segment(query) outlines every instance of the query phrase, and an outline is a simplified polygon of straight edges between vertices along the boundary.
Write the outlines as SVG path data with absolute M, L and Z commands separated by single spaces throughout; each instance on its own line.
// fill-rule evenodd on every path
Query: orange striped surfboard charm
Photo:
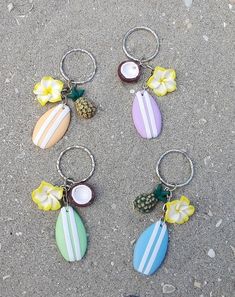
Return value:
M 56 144 L 64 135 L 68 128 L 70 121 L 71 116 L 70 115 L 70 107 L 62 103 L 50 109 L 40 117 L 36 124 L 33 132 L 32 139 L 33 143 L 43 149 L 49 148 Z

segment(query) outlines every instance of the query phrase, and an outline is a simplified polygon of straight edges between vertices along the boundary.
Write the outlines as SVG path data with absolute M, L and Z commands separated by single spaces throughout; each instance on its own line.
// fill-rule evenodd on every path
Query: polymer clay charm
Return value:
M 60 211 L 59 215 L 57 219 L 55 232 L 56 242 L 59 250 L 65 260 L 70 262 L 77 261 L 81 260 L 85 254 L 87 249 L 87 236 L 85 228 L 83 223 L 80 217 L 73 207 L 68 206 L 66 207 L 62 207 Z
M 32 192 L 32 200 L 37 204 L 39 209 L 44 211 L 55 210 L 53 211 L 61 209 L 57 219 L 55 230 L 56 243 L 61 254 L 66 261 L 72 262 L 81 260 L 85 255 L 87 248 L 87 236 L 85 227 L 75 207 L 84 207 L 90 205 L 94 198 L 94 192 L 90 186 L 85 183 L 93 175 L 95 168 L 95 163 L 94 158 L 90 151 L 86 147 L 80 146 L 72 146 L 61 152 L 57 161 L 57 169 L 60 175 L 64 180 L 64 184 L 60 186 L 55 186 L 49 183 L 42 181 L 40 186 Z M 62 158 L 65 153 L 74 149 L 78 149 L 82 150 L 88 154 L 90 158 L 92 167 L 88 176 L 80 181 L 75 181 L 71 178 L 66 177 L 61 170 L 60 164 Z
M 165 203 L 166 203 L 170 194 L 170 192 L 167 187 L 162 184 L 158 184 L 157 186 L 152 193 L 146 194 L 142 194 L 137 197 L 134 201 L 133 204 L 134 204 L 134 208 L 138 210 L 139 212 L 144 213 L 148 213 L 152 211 L 156 206 L 159 200 Z
M 39 103 L 43 106 L 48 102 L 53 103 L 62 102 L 49 110 L 44 114 L 40 118 L 37 122 L 33 132 L 32 139 L 35 145 L 43 149 L 49 148 L 56 144 L 64 135 L 66 132 L 70 123 L 70 115 L 71 111 L 67 101 L 70 99 L 74 102 L 77 113 L 81 118 L 88 119 L 92 118 L 96 114 L 96 109 L 95 105 L 83 96 L 85 90 L 77 88 L 77 85 L 84 84 L 92 80 L 96 72 L 96 63 L 95 59 L 91 53 L 82 49 L 73 49 L 66 53 L 62 58 L 60 64 L 60 72 L 66 81 L 65 83 L 48 76 L 43 77 L 34 87 L 33 91 Z M 74 81 L 65 73 L 64 66 L 65 60 L 69 54 L 78 52 L 88 54 L 93 64 L 93 71 L 86 80 L 80 81 Z
M 70 203 L 76 205 L 74 206 L 82 207 L 90 205 L 93 202 L 94 198 L 94 192 L 90 186 L 84 183 L 78 183 L 80 184 L 75 184 L 72 186 L 71 187 L 68 193 L 68 196 Z
M 173 69 L 166 69 L 158 66 L 153 69 L 147 62 L 155 58 L 159 50 L 159 39 L 157 34 L 152 29 L 142 26 L 140 27 L 135 27 L 129 30 L 125 35 L 123 41 L 123 51 L 130 60 L 122 62 L 118 67 L 118 76 L 123 82 L 130 83 L 136 82 L 140 79 L 141 73 L 146 69 L 151 69 L 151 75 L 144 84 L 144 90 L 136 92 L 133 103 L 132 112 L 132 116 L 135 128 L 141 137 L 145 139 L 150 139 L 158 137 L 160 135 L 162 128 L 162 119 L 161 112 L 154 98 L 150 94 L 147 89 L 151 90 L 158 96 L 163 96 L 170 92 L 176 91 L 176 81 L 175 83 L 176 74 Z M 127 39 L 133 32 L 143 30 L 152 34 L 156 42 L 156 47 L 154 52 L 147 59 L 143 54 L 143 57 L 137 58 L 131 54 L 127 49 Z
M 70 122 L 70 108 L 66 105 L 60 104 L 54 107 L 49 110 L 43 115 L 41 117 L 36 124 L 33 133 L 32 137 L 33 143 L 43 149 L 49 148 L 56 144 L 59 140 L 63 137 L 67 130 Z
M 160 220 L 155 223 L 151 225 L 141 234 L 136 243 L 135 246 L 133 258 L 133 265 L 135 270 L 142 274 L 147 275 L 151 275 L 156 272 L 161 265 L 164 260 L 167 251 L 168 243 L 168 232 L 166 223 Z
M 140 76 L 140 65 L 134 61 L 129 60 L 121 63 L 118 68 L 118 72 L 119 78 L 124 82 L 128 82 L 126 83 L 132 82 L 136 82 L 139 80 Z
M 85 119 L 89 119 L 93 117 L 94 116 L 96 112 L 96 108 L 94 104 L 87 99 L 88 98 L 83 97 L 83 95 L 85 91 L 84 89 L 78 89 L 75 87 L 74 86 L 71 90 L 71 91 L 67 96 L 68 98 L 73 100 L 74 102 L 75 107 L 77 111 L 78 116 Z
M 134 202 L 134 205 L 140 212 L 145 213 L 149 212 L 154 209 L 158 201 L 164 202 L 163 211 L 164 212 L 162 218 L 145 229 L 136 242 L 134 249 L 133 260 L 133 266 L 136 271 L 147 276 L 154 274 L 159 269 L 165 258 L 168 247 L 168 229 L 166 223 L 171 223 L 182 224 L 188 221 L 190 216 L 195 212 L 194 206 L 190 204 L 190 201 L 187 197 L 183 196 L 178 200 L 172 200 L 173 191 L 188 184 L 192 180 L 194 172 L 193 164 L 191 160 L 185 152 L 180 150 L 169 150 L 164 153 L 157 162 L 156 169 L 156 173 L 162 184 L 160 184 L 154 189 L 153 193 L 147 194 L 148 195 L 143 194 L 137 197 Z M 189 178 L 184 182 L 180 184 L 170 183 L 163 178 L 160 172 L 160 166 L 161 162 L 165 156 L 172 153 L 178 153 L 183 155 L 189 163 L 191 172 Z
M 160 110 L 156 102 L 153 98 L 146 90 L 142 90 L 137 92 L 134 99 L 132 109 L 132 116 L 135 127 L 139 134 L 144 138 L 149 139 L 157 137 L 160 134 L 162 126 L 162 118 Z

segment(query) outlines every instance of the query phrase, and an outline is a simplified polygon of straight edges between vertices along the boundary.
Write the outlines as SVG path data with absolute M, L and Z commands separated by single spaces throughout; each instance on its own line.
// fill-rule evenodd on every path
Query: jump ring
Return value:
M 93 55 L 88 51 L 80 48 L 76 48 L 69 51 L 64 54 L 60 62 L 60 72 L 61 74 L 64 78 L 66 80 L 69 82 L 72 82 L 72 84 L 83 84 L 88 82 L 92 80 L 96 73 L 97 67 L 96 61 Z M 86 80 L 81 81 L 77 81 L 73 80 L 65 73 L 64 66 L 65 59 L 68 58 L 66 57 L 72 53 L 77 53 L 75 52 L 80 52 L 88 55 L 90 58 L 93 64 L 93 70 L 92 72 Z
M 164 154 L 162 154 L 158 161 L 156 165 L 156 173 L 161 182 L 167 186 L 173 189 L 179 188 L 187 185 L 192 180 L 194 173 L 194 168 L 193 163 L 189 156 L 183 151 L 181 150 L 174 149 L 166 151 Z M 188 179 L 184 182 L 180 184 L 169 183 L 168 181 L 164 180 L 165 179 L 161 176 L 160 169 L 160 165 L 164 157 L 171 153 L 179 153 L 183 155 L 187 160 L 190 166 L 190 175 Z
M 69 182 L 73 184 L 74 183 L 79 183 L 87 181 L 93 174 L 95 169 L 95 162 L 94 157 L 90 151 L 85 147 L 83 146 L 78 145 L 76 146 L 71 146 L 62 151 L 59 156 L 57 160 L 57 165 L 56 163 L 57 169 L 57 170 L 60 175 L 64 180 Z M 67 152 L 74 149 L 78 149 L 82 150 L 87 153 L 91 161 L 91 169 L 87 177 L 78 181 L 75 181 L 74 179 L 66 177 L 64 173 L 62 172 L 61 167 L 61 162 L 62 158 L 66 152 Z
M 160 45 L 159 38 L 155 31 L 149 28 L 144 26 L 139 26 L 141 27 L 135 27 L 129 30 L 125 35 L 123 39 L 123 50 L 127 57 L 135 61 L 144 63 L 149 61 L 156 57 L 157 53 L 158 55 Z M 134 32 L 139 30 L 143 30 L 149 32 L 154 36 L 156 43 L 156 48 L 153 54 L 150 56 L 144 59 L 142 58 L 140 59 L 135 57 L 127 51 L 127 40 L 130 35 Z

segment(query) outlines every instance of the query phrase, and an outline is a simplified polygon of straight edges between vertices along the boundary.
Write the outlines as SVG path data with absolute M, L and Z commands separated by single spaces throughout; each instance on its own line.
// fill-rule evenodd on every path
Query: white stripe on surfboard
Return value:
M 164 237 L 166 232 L 166 224 L 164 224 L 162 228 L 161 232 L 158 239 L 151 256 L 148 262 L 146 269 L 144 270 L 144 274 L 147 274 L 148 275 L 156 258 L 157 253 L 158 253 L 162 243 Z
M 148 120 L 145 108 L 143 101 L 142 95 L 140 91 L 136 93 L 138 101 L 139 106 L 143 121 L 145 130 L 146 132 L 147 138 L 151 138 L 151 133 Z
M 47 133 L 41 145 L 40 146 L 43 150 L 46 147 L 47 143 L 48 143 L 63 120 L 70 111 L 69 107 L 67 106 L 65 106 L 63 110 L 60 114 Z
M 150 238 L 145 250 L 144 254 L 140 263 L 138 270 L 140 272 L 142 272 L 146 263 L 148 257 L 153 244 L 160 226 L 160 221 L 156 222 Z
M 145 101 L 147 105 L 148 112 L 151 124 L 152 132 L 153 132 L 152 136 L 155 137 L 159 134 L 158 133 L 156 125 L 156 121 L 154 115 L 153 109 L 149 95 L 150 94 L 146 91 L 144 91 L 144 95 L 146 99 L 146 101 Z
M 75 259 L 72 247 L 71 240 L 70 236 L 68 223 L 67 219 L 66 208 L 64 207 L 61 208 L 61 213 L 63 228 L 65 240 L 67 250 L 69 261 L 75 261 Z
M 72 207 L 69 207 L 69 214 L 70 222 L 72 233 L 73 240 L 74 246 L 74 248 L 76 260 L 80 260 L 81 258 L 80 240 L 79 239 L 78 232 L 75 220 L 74 213 L 74 209 L 73 211 Z
M 60 103 L 50 114 L 41 127 L 38 132 L 34 140 L 33 140 L 35 145 L 38 145 L 38 143 L 41 137 L 50 123 L 53 118 L 55 117 L 62 105 Z

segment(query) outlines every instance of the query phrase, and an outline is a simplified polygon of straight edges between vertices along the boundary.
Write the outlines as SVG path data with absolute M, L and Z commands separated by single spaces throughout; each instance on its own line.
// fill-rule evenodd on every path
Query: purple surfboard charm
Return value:
M 162 119 L 160 110 L 156 102 L 153 98 L 146 90 L 142 90 L 137 92 L 134 99 L 132 109 L 132 115 L 134 124 L 136 129 L 140 135 L 142 137 L 148 139 L 155 138 L 161 133 L 162 123 Z

